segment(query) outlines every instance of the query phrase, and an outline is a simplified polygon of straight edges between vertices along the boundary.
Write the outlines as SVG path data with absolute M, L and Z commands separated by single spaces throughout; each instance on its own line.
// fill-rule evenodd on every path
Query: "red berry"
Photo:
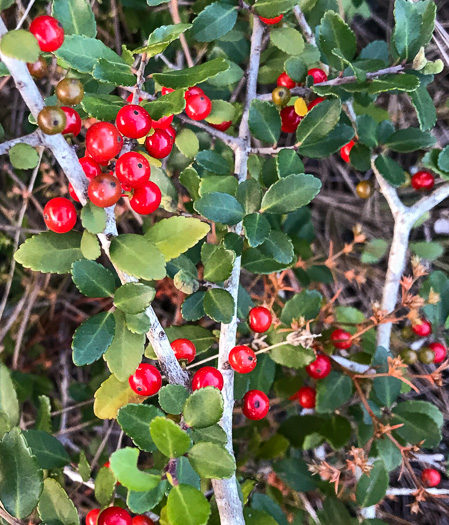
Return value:
M 153 120 L 153 128 L 166 129 L 170 126 L 173 120 L 174 116 L 175 115 L 171 115 L 167 116 L 164 116 L 157 120 Z
M 46 52 L 52 52 L 57 50 L 62 44 L 64 40 L 64 30 L 60 22 L 52 16 L 44 15 L 34 19 L 30 25 L 29 30 L 35 37 L 37 40 L 41 51 Z
M 351 337 L 351 333 L 341 329 L 337 329 L 332 332 L 330 338 L 332 343 L 335 348 L 342 349 L 349 349 L 352 345 Z
M 197 86 L 193 86 L 195 87 L 191 87 L 186 91 L 184 96 L 185 100 L 186 100 L 192 96 L 196 95 L 200 95 L 204 96 L 205 94 L 203 90 L 199 87 Z
M 175 141 L 176 137 L 176 131 L 172 125 L 169 125 L 165 130 L 169 135 L 172 138 L 173 142 Z
M 77 220 L 77 215 L 76 210 L 72 202 L 65 198 L 57 197 L 50 200 L 45 206 L 43 211 L 43 215 L 46 226 L 52 231 L 58 233 L 65 233 L 73 229 Z
M 129 513 L 125 509 L 118 507 L 113 506 L 105 509 L 98 515 L 97 525 L 132 525 L 132 519 Z
M 110 173 L 105 173 L 95 177 L 95 178 L 91 180 L 88 186 L 88 194 L 89 198 L 94 205 L 99 207 L 104 208 L 114 205 L 121 197 L 121 186 L 119 180 Z
M 257 359 L 256 355 L 252 349 L 247 346 L 243 345 L 239 345 L 231 349 L 228 360 L 232 369 L 238 373 L 245 374 L 253 371 L 257 363 Z
M 286 72 L 284 72 L 278 77 L 277 82 L 277 86 L 284 87 L 289 88 L 287 89 L 292 89 L 296 86 L 296 82 L 291 79 Z
M 178 361 L 183 360 L 187 361 L 187 363 L 191 363 L 194 359 L 196 355 L 196 348 L 193 342 L 187 339 L 181 338 L 175 340 L 170 344 Z
M 73 200 L 77 201 L 75 202 L 80 202 L 78 197 L 77 196 L 75 191 L 71 183 L 69 183 L 68 190 L 69 190 L 69 194 Z
M 424 485 L 428 487 L 436 487 L 441 481 L 441 477 L 440 473 L 436 470 L 431 468 L 427 468 L 422 471 L 421 475 L 421 479 Z
M 247 418 L 251 420 L 260 420 L 264 418 L 267 414 L 269 410 L 269 400 L 266 394 L 259 390 L 250 390 L 245 394 L 243 398 L 242 411 Z
M 91 180 L 96 176 L 101 174 L 101 168 L 99 164 L 95 160 L 90 157 L 83 157 L 79 159 L 79 161 L 86 176 L 89 180 Z
M 414 325 L 412 325 L 412 331 L 417 335 L 421 337 L 425 337 L 429 336 L 432 332 L 432 327 L 431 323 L 426 320 L 422 319 L 421 322 Z
M 212 108 L 212 104 L 210 99 L 205 95 L 191 95 L 186 101 L 186 106 L 185 110 L 187 115 L 193 120 L 198 121 L 205 119 L 210 113 Z
M 132 518 L 132 525 L 155 525 L 154 521 L 148 517 L 144 515 L 137 515 Z
M 297 397 L 300 405 L 304 408 L 310 409 L 315 408 L 316 400 L 316 392 L 314 388 L 307 386 L 305 386 L 300 388 L 297 394 Z
M 341 148 L 340 152 L 341 158 L 347 163 L 351 162 L 350 161 L 350 153 L 355 143 L 352 139 L 351 141 Z
M 162 195 L 158 186 L 153 181 L 149 181 L 140 187 L 134 189 L 132 198 L 129 201 L 131 208 L 136 212 L 142 215 L 147 215 L 152 213 L 157 210 L 161 202 Z
M 317 84 L 327 81 L 328 78 L 327 75 L 322 69 L 318 68 L 313 68 L 308 71 L 307 75 L 313 77 L 314 82 L 312 83 Z
M 423 170 L 416 173 L 411 177 L 411 183 L 414 189 L 418 191 L 430 191 L 433 187 L 435 182 L 435 178 L 433 174 L 427 171 Z
M 159 159 L 163 158 L 170 154 L 171 150 L 172 150 L 174 141 L 169 133 L 165 130 L 160 129 L 156 129 L 153 134 L 148 136 L 145 141 L 145 147 L 150 156 Z
M 170 93 L 176 91 L 172 88 L 162 87 L 161 92 L 162 96 L 163 96 Z
M 151 172 L 150 164 L 146 158 L 141 154 L 137 152 L 132 151 L 126 153 L 119 157 L 116 164 L 116 175 L 122 184 L 134 188 L 142 186 L 149 180 Z
M 145 363 L 141 363 L 134 374 L 129 377 L 129 384 L 132 390 L 139 395 L 144 396 L 151 396 L 157 393 L 160 389 L 162 385 L 162 378 L 158 369 L 153 365 Z
M 101 512 L 99 508 L 98 508 L 90 511 L 87 515 L 85 521 L 86 525 L 96 525 L 98 517 L 100 513 Z
M 148 112 L 141 106 L 133 104 L 128 104 L 120 109 L 116 118 L 116 125 L 121 134 L 129 138 L 137 139 L 146 136 L 152 127 L 152 120 Z
M 442 344 L 437 342 L 435 342 L 428 345 L 429 347 L 434 353 L 435 354 L 434 363 L 439 363 L 443 361 L 446 357 L 447 351 L 446 347 Z
M 309 111 L 314 107 L 325 100 L 325 98 L 323 97 L 318 97 L 308 103 L 308 109 Z
M 305 370 L 306 370 L 307 374 L 313 378 L 318 379 L 322 379 L 329 375 L 331 368 L 331 362 L 330 358 L 326 355 L 320 353 L 313 362 L 306 366 Z
M 220 371 L 216 368 L 209 366 L 205 366 L 207 367 L 200 368 L 194 375 L 192 379 L 192 390 L 197 390 L 206 387 L 211 386 L 220 390 L 222 390 L 223 386 L 223 377 Z
M 225 132 L 228 128 L 229 129 L 232 124 L 232 121 L 226 121 L 219 124 L 210 124 L 210 126 L 220 131 L 221 131 Z
M 81 119 L 77 111 L 70 107 L 60 107 L 64 112 L 66 116 L 66 125 L 62 133 L 65 134 L 72 134 L 76 136 L 80 133 L 82 124 Z
M 270 311 L 266 307 L 259 306 L 251 309 L 249 313 L 249 325 L 251 329 L 255 332 L 260 333 L 266 332 L 270 327 L 272 323 L 272 316 Z
M 283 18 L 283 14 L 281 14 L 276 17 L 272 18 L 266 18 L 259 16 L 259 19 L 267 25 L 274 25 L 280 22 Z
M 132 93 L 130 93 L 127 98 L 126 100 L 128 103 L 132 103 L 133 98 L 134 94 Z M 138 101 L 139 103 L 143 101 L 143 98 L 139 96 L 138 99 Z
M 97 122 L 87 130 L 86 137 L 86 147 L 91 157 L 99 163 L 106 162 L 117 156 L 121 150 L 123 145 L 123 139 L 118 130 L 113 124 L 106 122 Z
M 294 106 L 287 106 L 280 111 L 281 120 L 281 130 L 286 133 L 294 133 L 296 130 L 299 124 L 302 119 L 302 117 L 298 115 L 295 111 Z

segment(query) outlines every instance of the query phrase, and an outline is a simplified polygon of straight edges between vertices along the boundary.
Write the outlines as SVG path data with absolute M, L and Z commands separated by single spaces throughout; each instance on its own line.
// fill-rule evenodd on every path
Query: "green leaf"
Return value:
M 289 300 L 285 304 L 280 317 L 281 322 L 289 326 L 294 321 L 302 317 L 308 320 L 314 319 L 318 314 L 321 307 L 322 295 L 316 290 L 308 291 L 310 290 L 305 290 L 300 293 L 295 295 Z
M 341 109 L 341 102 L 337 99 L 330 99 L 324 101 L 312 108 L 301 121 L 296 132 L 297 139 L 300 144 L 298 152 L 302 154 L 302 149 L 315 144 L 328 135 L 331 130 L 336 126 L 340 117 Z
M 279 138 L 281 130 L 281 121 L 279 113 L 274 105 L 267 101 L 262 101 L 254 98 L 251 102 L 249 113 L 249 125 L 251 133 L 257 139 L 272 144 L 276 143 Z
M 163 73 L 154 73 L 153 76 L 154 80 L 163 86 L 175 89 L 192 87 L 214 77 L 219 74 L 229 69 L 229 64 L 224 58 L 217 58 L 191 68 Z
M 255 8 L 259 16 L 267 18 L 273 18 L 279 15 L 291 10 L 297 2 L 294 0 L 260 0 L 255 4 Z
M 190 462 L 187 457 L 178 458 L 176 466 L 176 476 L 179 483 L 183 484 L 187 484 L 199 489 L 201 488 L 201 479 L 192 467 Z
M 209 502 L 201 492 L 192 486 L 184 484 L 180 484 L 172 488 L 167 500 L 167 516 L 171 525 L 206 525 L 211 511 Z
M 147 512 L 155 507 L 162 499 L 170 486 L 168 480 L 162 480 L 156 488 L 150 491 L 142 492 L 128 491 L 127 504 L 131 511 L 139 514 Z
M 245 507 L 244 510 L 245 525 L 278 525 L 279 522 L 277 521 L 270 515 L 267 512 L 253 508 Z
M 189 396 L 187 389 L 180 385 L 168 384 L 162 388 L 159 392 L 158 397 L 160 406 L 165 412 L 170 414 L 177 415 L 181 413 L 183 409 L 185 402 Z
M 307 465 L 302 459 L 288 458 L 274 463 L 273 468 L 278 477 L 292 489 L 296 491 L 303 492 L 309 491 L 315 489 L 317 485 L 316 481 L 308 470 Z
M 191 430 L 191 435 L 194 443 L 205 441 L 215 443 L 221 445 L 225 445 L 227 442 L 227 437 L 225 432 L 219 424 L 215 424 L 210 426 L 203 429 L 193 428 Z
M 282 51 L 290 55 L 301 55 L 304 49 L 304 40 L 300 32 L 290 27 L 283 27 L 279 28 L 273 29 L 270 32 L 270 40 L 273 45 Z
M 284 66 L 285 71 L 291 79 L 296 82 L 301 83 L 305 81 L 307 74 L 308 69 L 303 59 L 295 56 L 291 56 L 285 61 Z
M 208 219 L 225 224 L 230 225 L 236 224 L 242 220 L 244 215 L 244 210 L 242 206 L 235 197 L 225 193 L 214 192 L 212 193 L 208 193 L 194 202 L 194 207 L 196 211 Z
M 374 118 L 369 115 L 359 115 L 356 120 L 357 124 L 357 129 L 359 140 L 362 143 L 371 148 L 376 147 L 378 143 L 377 134 L 377 130 L 378 126 Z
M 111 502 L 115 487 L 116 483 L 116 478 L 111 469 L 106 467 L 101 467 L 96 477 L 95 482 L 95 497 L 98 502 L 101 506 L 108 506 Z
M 341 406 L 349 400 L 352 394 L 352 380 L 346 375 L 332 371 L 329 375 L 318 383 L 317 388 L 316 411 L 318 413 L 327 413 L 332 412 Z
M 101 82 L 112 84 L 116 86 L 122 85 L 127 86 L 134 86 L 136 82 L 136 77 L 132 72 L 129 64 L 120 62 L 112 62 L 104 58 L 100 58 L 96 64 L 93 71 L 93 77 L 97 80 Z
M 246 214 L 257 212 L 260 208 L 262 196 L 262 190 L 260 184 L 254 179 L 247 179 L 238 185 L 237 194 L 236 193 L 237 200 L 241 203 L 244 208 Z
M 344 417 L 340 415 L 334 415 L 330 418 L 325 420 L 319 432 L 331 445 L 334 450 L 338 450 L 345 446 L 351 437 L 352 431 L 351 423 Z
M 193 26 L 190 24 L 181 24 L 169 25 L 163 25 L 154 30 L 150 35 L 146 44 L 138 49 L 134 50 L 134 53 L 146 53 L 150 58 L 164 51 L 170 43 L 179 38 L 180 35 Z M 147 3 L 152 6 L 160 4 L 167 0 L 151 0 Z
M 82 107 L 88 115 L 101 121 L 115 120 L 118 112 L 126 103 L 121 97 L 113 95 L 101 94 L 90 95 L 86 94 L 81 102 Z M 87 205 L 91 204 L 89 201 Z
M 353 167 L 358 170 L 364 172 L 370 170 L 371 166 L 371 150 L 365 145 L 360 143 L 356 143 L 352 148 L 350 152 L 350 162 Z
M 206 387 L 194 391 L 187 399 L 185 403 L 183 413 L 186 424 L 191 427 L 200 428 L 205 428 L 215 424 L 221 419 L 223 412 L 223 399 L 220 391 L 213 387 Z
M 406 0 L 396 0 L 394 12 L 395 22 L 395 27 L 393 35 L 393 43 L 400 58 L 409 61 L 415 57 L 421 46 L 419 39 L 422 20 L 414 4 Z
M 292 263 L 294 256 L 293 244 L 290 238 L 282 232 L 277 230 L 272 230 L 264 242 L 260 247 L 259 250 L 266 255 L 273 258 L 276 261 L 283 264 L 288 264 Z
M 14 168 L 22 170 L 29 169 L 34 169 L 39 163 L 39 155 L 34 148 L 27 144 L 15 144 L 9 151 L 9 155 L 10 161 Z
M 87 459 L 86 456 L 85 452 L 82 450 L 80 453 L 79 463 L 78 466 L 78 470 L 83 480 L 83 481 L 87 481 L 90 479 L 91 475 L 91 468 Z
M 83 322 L 76 330 L 73 336 L 72 346 L 73 354 L 73 362 L 78 366 L 90 364 L 98 360 L 106 351 L 110 345 L 114 336 L 115 328 L 115 320 L 112 312 L 101 312 Z
M 61 442 L 50 434 L 46 432 L 38 430 L 30 430 L 22 432 L 32 453 L 37 458 L 40 468 L 45 469 L 50 469 L 61 468 L 70 463 L 70 458 Z
M 195 346 L 197 355 L 207 351 L 216 341 L 216 339 L 211 331 L 201 326 L 190 325 L 176 326 L 173 325 L 165 329 L 170 342 L 180 338 L 184 338 L 190 340 Z
M 39 406 L 36 418 L 35 429 L 38 430 L 42 430 L 49 433 L 53 432 L 51 417 L 51 406 L 50 397 L 43 395 L 38 396 Z
M 115 475 L 119 482 L 127 488 L 135 491 L 142 492 L 151 490 L 157 487 L 161 480 L 161 477 L 156 475 L 141 471 L 137 466 L 139 454 L 139 450 L 135 448 L 126 447 L 115 452 L 110 456 L 110 468 Z
M 142 105 L 149 113 L 154 120 L 158 120 L 162 117 L 181 113 L 184 110 L 185 106 L 184 90 L 178 89 L 175 91 L 167 94 L 154 101 L 141 103 Z
M 263 243 L 268 236 L 271 230 L 271 225 L 266 217 L 259 213 L 252 213 L 244 217 L 243 222 L 243 226 L 244 232 L 250 246 L 252 247 L 256 247 Z
M 0 41 L 0 50 L 5 56 L 19 60 L 24 62 L 33 63 L 38 60 L 40 53 L 39 45 L 35 37 L 29 32 L 22 29 L 10 31 L 3 35 Z
M 148 280 L 156 280 L 164 278 L 166 274 L 164 256 L 158 248 L 144 236 L 135 234 L 122 234 L 112 239 L 110 247 L 110 256 L 112 261 L 119 269 L 132 276 Z
M 191 464 L 195 471 L 203 478 L 223 479 L 231 477 L 234 473 L 236 468 L 235 460 L 223 446 L 217 444 L 205 442 L 201 442 L 194 445 L 189 452 L 188 457 Z
M 387 436 L 384 436 L 380 439 L 376 439 L 375 444 L 377 449 L 380 457 L 384 463 L 385 466 L 388 471 L 391 471 L 401 465 L 402 461 L 402 456 L 401 452 L 398 448 Z
M 92 38 L 82 35 L 73 34 L 71 35 L 66 35 L 62 46 L 54 52 L 58 58 L 63 60 L 65 64 L 82 73 L 88 73 L 93 74 L 95 68 L 101 59 L 109 63 L 113 66 L 121 67 L 125 66 L 129 68 L 123 59 L 111 49 L 98 39 Z
M 298 151 L 303 155 L 310 158 L 324 158 L 337 152 L 354 137 L 354 127 L 343 124 L 337 124 L 337 126 L 329 132 L 326 136 L 314 143 L 305 146 L 301 146 Z
M 228 161 L 219 153 L 217 151 L 208 149 L 203 151 L 199 152 L 195 159 L 197 163 L 208 171 L 215 174 L 220 175 L 227 175 L 230 171 L 230 167 Z
M 257 248 L 249 248 L 242 253 L 242 266 L 249 271 L 256 274 L 271 274 L 282 270 L 288 267 L 290 265 L 285 265 L 274 261 L 272 257 L 268 256 Z
M 91 260 L 95 260 L 100 257 L 101 251 L 98 239 L 96 235 L 89 232 L 85 230 L 82 235 L 80 246 L 81 251 L 83 256 L 87 259 Z
M 423 448 L 434 448 L 441 442 L 441 431 L 443 420 L 441 412 L 433 404 L 423 401 L 407 401 L 398 404 L 393 410 L 393 418 L 390 423 L 394 425 L 403 424 L 403 426 L 396 429 L 395 433 L 407 442 L 411 444 L 416 444 L 424 440 Z
M 414 128 L 405 129 L 399 130 L 392 134 L 385 143 L 386 146 L 393 151 L 402 153 L 406 153 L 428 148 L 433 146 L 435 144 L 436 140 L 430 133 Z
M 53 0 L 52 7 L 52 14 L 63 26 L 65 35 L 74 34 L 84 35 L 88 37 L 96 37 L 96 24 L 94 15 L 89 3 L 85 0 Z
M 380 173 L 389 183 L 395 187 L 398 187 L 405 183 L 405 174 L 403 170 L 399 165 L 399 164 L 389 157 L 385 155 L 379 155 L 375 160 L 375 165 L 377 169 Z
M 176 146 L 185 157 L 193 159 L 197 154 L 199 150 L 199 142 L 197 137 L 195 133 L 191 130 L 185 127 L 176 137 L 175 142 Z
M 135 372 L 141 361 L 144 350 L 145 336 L 140 334 L 135 334 L 128 329 L 125 320 L 125 316 L 123 312 L 119 310 L 115 310 L 113 314 L 115 323 L 114 337 L 104 356 L 110 371 L 116 376 L 119 381 L 126 381 Z
M 389 91 L 396 90 L 408 92 L 413 92 L 419 85 L 419 79 L 415 76 L 408 74 L 397 75 L 392 74 L 390 75 L 386 75 L 374 80 L 369 83 L 368 90 L 368 94 L 373 95 Z M 345 90 L 350 91 L 350 86 L 348 83 L 344 88 Z
M 38 513 L 41 520 L 48 525 L 79 525 L 79 518 L 77 510 L 74 504 L 65 491 L 57 481 L 51 478 L 47 478 L 44 482 L 44 488 L 38 504 Z
M 292 174 L 278 181 L 271 186 L 265 194 L 262 200 L 262 204 L 261 211 L 264 212 L 278 214 L 289 213 L 309 203 L 318 193 L 321 187 L 321 181 L 312 175 L 304 174 Z
M 151 436 L 156 446 L 165 456 L 173 458 L 179 457 L 185 454 L 191 446 L 190 436 L 174 422 L 172 420 L 162 417 L 155 417 L 150 425 L 150 430 Z
M 7 9 L 12 5 L 13 5 L 15 0 L 0 0 L 0 12 Z
M 374 462 L 373 467 L 369 473 L 370 474 L 363 474 L 357 484 L 356 497 L 359 504 L 363 507 L 369 507 L 376 504 L 384 498 L 389 482 L 389 476 L 384 464 L 380 459 Z
M 284 178 L 289 175 L 294 174 L 299 174 L 304 172 L 304 166 L 298 154 L 294 150 L 288 149 L 282 149 L 276 157 L 276 167 L 279 178 Z
M 440 243 L 434 242 L 423 242 L 414 242 L 409 245 L 410 249 L 413 253 L 421 258 L 429 261 L 433 261 L 437 259 L 442 256 L 444 252 L 444 247 Z
M 421 131 L 429 131 L 434 127 L 437 117 L 436 109 L 433 101 L 425 85 L 421 85 L 409 95 L 415 108 L 420 126 Z
M 214 124 L 220 124 L 224 122 L 228 122 L 233 120 L 235 116 L 236 111 L 234 106 L 230 103 L 223 100 L 216 99 L 212 101 L 212 108 L 210 113 L 205 119 L 207 123 Z
M 395 402 L 401 391 L 401 387 L 402 383 L 399 379 L 391 377 L 381 377 L 373 379 L 373 389 L 375 394 L 383 405 L 390 406 Z M 392 353 L 382 347 L 378 347 L 372 359 L 372 364 L 378 373 L 387 373 L 389 368 L 388 363 L 388 357 L 392 357 Z
M 137 314 L 125 314 L 127 328 L 133 333 L 142 334 L 146 333 L 150 330 L 151 322 L 145 312 Z
M 231 322 L 234 315 L 235 309 L 234 299 L 228 291 L 218 288 L 212 288 L 207 291 L 204 297 L 203 304 L 205 314 L 217 322 L 228 324 Z
M 152 405 L 128 404 L 119 409 L 117 416 L 117 420 L 120 426 L 127 436 L 129 436 L 137 447 L 144 451 L 153 452 L 156 448 L 149 431 L 149 426 L 153 418 L 164 415 L 159 409 Z
M 126 283 L 117 289 L 114 296 L 114 305 L 127 314 L 136 314 L 144 312 L 154 298 L 156 293 L 154 288 L 140 283 Z
M 233 267 L 235 258 L 235 254 L 232 250 L 227 250 L 222 246 L 216 246 L 213 251 L 205 260 L 203 258 L 204 272 L 204 279 L 211 282 L 222 282 L 226 280 L 230 277 Z
M 44 273 L 54 273 L 61 274 L 70 272 L 72 264 L 77 260 L 84 258 L 80 248 L 81 238 L 81 234 L 77 232 L 70 232 L 63 234 L 58 234 L 51 231 L 47 231 L 33 236 L 25 241 L 14 255 L 15 260 L 27 268 Z
M 19 423 L 20 413 L 18 398 L 8 369 L 4 364 L 0 362 L 0 410 L 7 415 L 11 426 L 15 426 Z
M 195 19 L 193 23 L 192 33 L 195 39 L 200 42 L 211 42 L 224 36 L 232 30 L 237 20 L 237 11 L 234 5 L 218 1 L 207 6 Z
M 102 383 L 100 387 L 95 393 L 94 412 L 97 417 L 101 419 L 116 419 L 118 410 L 129 403 L 139 403 L 143 402 L 144 398 L 133 392 L 129 385 L 129 381 L 120 382 L 113 374 Z
M 354 58 L 357 48 L 356 38 L 353 32 L 350 28 L 335 11 L 327 11 L 321 22 L 319 30 L 319 42 L 321 50 L 326 56 L 330 65 L 338 70 L 344 69 L 345 65 L 340 59 L 333 54 L 333 49 L 338 49 L 349 62 Z
M 72 278 L 74 283 L 80 292 L 88 297 L 99 298 L 113 296 L 116 287 L 114 274 L 102 265 L 90 260 L 80 260 L 74 262 L 72 266 Z
M 387 251 L 388 247 L 388 243 L 383 239 L 371 239 L 364 247 L 363 252 L 361 256 L 361 262 L 365 264 L 374 264 L 381 260 L 385 255 Z
M 24 437 L 21 433 L 20 429 L 15 428 L 3 436 L 0 446 L 0 499 L 6 511 L 15 518 L 22 519 L 29 516 L 38 503 L 43 487 L 43 474 Z
M 289 344 L 285 344 L 270 351 L 269 356 L 275 362 L 279 364 L 290 368 L 301 369 L 316 359 L 314 351 L 300 346 L 293 346 Z
M 186 298 L 182 306 L 182 314 L 183 318 L 187 321 L 196 321 L 202 318 L 205 314 L 203 306 L 203 302 L 205 294 L 205 291 L 199 291 Z
M 152 242 L 163 255 L 166 261 L 176 258 L 183 253 L 197 244 L 199 240 L 206 236 L 210 230 L 210 226 L 206 223 L 194 218 L 176 216 L 160 220 L 145 233 L 145 237 Z
M 100 208 L 94 205 L 89 201 L 83 208 L 81 212 L 81 219 L 83 227 L 87 229 L 90 232 L 95 234 L 102 233 L 106 226 L 106 213 L 104 208 Z

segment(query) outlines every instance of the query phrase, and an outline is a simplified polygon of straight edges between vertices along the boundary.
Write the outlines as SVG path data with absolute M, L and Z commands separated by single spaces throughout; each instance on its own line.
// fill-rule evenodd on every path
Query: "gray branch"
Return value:
M 0 155 L 7 154 L 11 148 L 18 144 L 27 144 L 33 147 L 43 146 L 40 133 L 36 131 L 31 134 L 4 142 L 0 144 Z

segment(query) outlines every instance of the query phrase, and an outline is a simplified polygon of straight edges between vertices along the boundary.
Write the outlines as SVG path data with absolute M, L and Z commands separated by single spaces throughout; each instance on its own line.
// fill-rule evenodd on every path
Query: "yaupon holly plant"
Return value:
M 432 0 L 396 0 L 388 41 L 363 39 L 356 31 L 359 18 L 371 16 L 366 0 L 277 0 L 196 2 L 119 0 L 99 4 L 82 0 L 30 3 L 26 14 L 10 0 L 0 0 L 0 84 L 24 103 L 0 128 L 6 172 L 17 186 L 7 196 L 24 195 L 14 236 L 14 256 L 0 309 L 12 334 L 0 349 L 0 522 L 78 525 L 81 518 L 88 525 L 278 525 L 310 523 L 381 524 L 387 496 L 409 496 L 406 519 L 445 494 L 445 470 L 432 453 L 442 441 L 443 404 L 425 401 L 426 388 L 436 400 L 446 371 L 449 279 L 444 262 L 434 272 L 430 262 L 443 255 L 444 245 L 429 239 L 431 211 L 449 195 L 449 149 L 445 133 L 432 133 L 438 117 L 429 89 L 444 66 L 431 43 L 437 10 Z M 56 386 L 44 375 L 50 361 L 35 353 L 32 330 L 23 348 L 25 329 L 39 295 L 42 273 L 56 290 L 49 301 L 53 317 L 63 301 L 78 326 L 56 316 L 51 324 L 70 334 L 73 368 L 63 358 L 65 349 L 50 342 L 62 379 Z M 312 204 L 331 170 L 334 189 L 347 183 L 355 220 L 338 243 L 323 241 L 337 223 L 338 198 L 324 201 L 329 212 L 325 225 Z M 368 216 L 388 217 L 388 206 L 394 219 L 393 235 L 357 224 Z M 22 226 L 30 197 L 39 214 L 40 233 L 31 233 Z M 5 310 L 7 298 L 23 287 L 25 300 Z M 28 354 L 39 363 L 42 378 L 25 364 Z M 374 286 L 375 274 L 387 267 L 382 287 Z M 78 414 L 74 429 L 67 428 L 67 413 Z M 39 324 L 37 341 L 44 341 L 45 328 Z M 63 296 L 82 297 L 75 306 Z M 388 261 L 382 261 L 391 243 Z

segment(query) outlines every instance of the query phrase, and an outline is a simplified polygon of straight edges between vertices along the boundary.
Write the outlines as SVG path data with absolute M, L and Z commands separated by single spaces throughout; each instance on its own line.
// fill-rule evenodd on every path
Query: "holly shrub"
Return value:
M 434 513 L 447 494 L 440 450 L 444 420 L 440 393 L 447 367 L 445 330 L 449 321 L 447 264 L 440 260 L 436 271 L 430 263 L 443 255 L 443 244 L 433 241 L 428 224 L 433 209 L 449 195 L 449 154 L 446 133 L 436 130 L 435 78 L 443 69 L 445 27 L 436 20 L 436 4 L 431 0 L 395 0 L 391 17 L 368 0 L 198 0 L 191 2 L 172 0 L 59 0 L 30 2 L 26 11 L 20 1 L 0 0 L 1 152 L 4 188 L 0 208 L 3 291 L 0 307 L 0 523 L 74 525 L 85 519 L 88 525 L 201 525 L 372 524 L 409 522 L 424 508 Z M 335 244 L 332 233 L 344 219 L 335 210 L 350 198 L 352 227 Z M 388 223 L 392 212 L 395 232 L 363 227 L 369 215 Z M 364 35 L 372 12 L 381 22 L 378 40 Z M 325 220 L 313 200 L 323 203 L 329 214 Z M 336 192 L 319 194 L 325 179 Z M 388 497 L 406 502 L 393 511 Z M 71 361 L 66 355 L 71 336 Z

